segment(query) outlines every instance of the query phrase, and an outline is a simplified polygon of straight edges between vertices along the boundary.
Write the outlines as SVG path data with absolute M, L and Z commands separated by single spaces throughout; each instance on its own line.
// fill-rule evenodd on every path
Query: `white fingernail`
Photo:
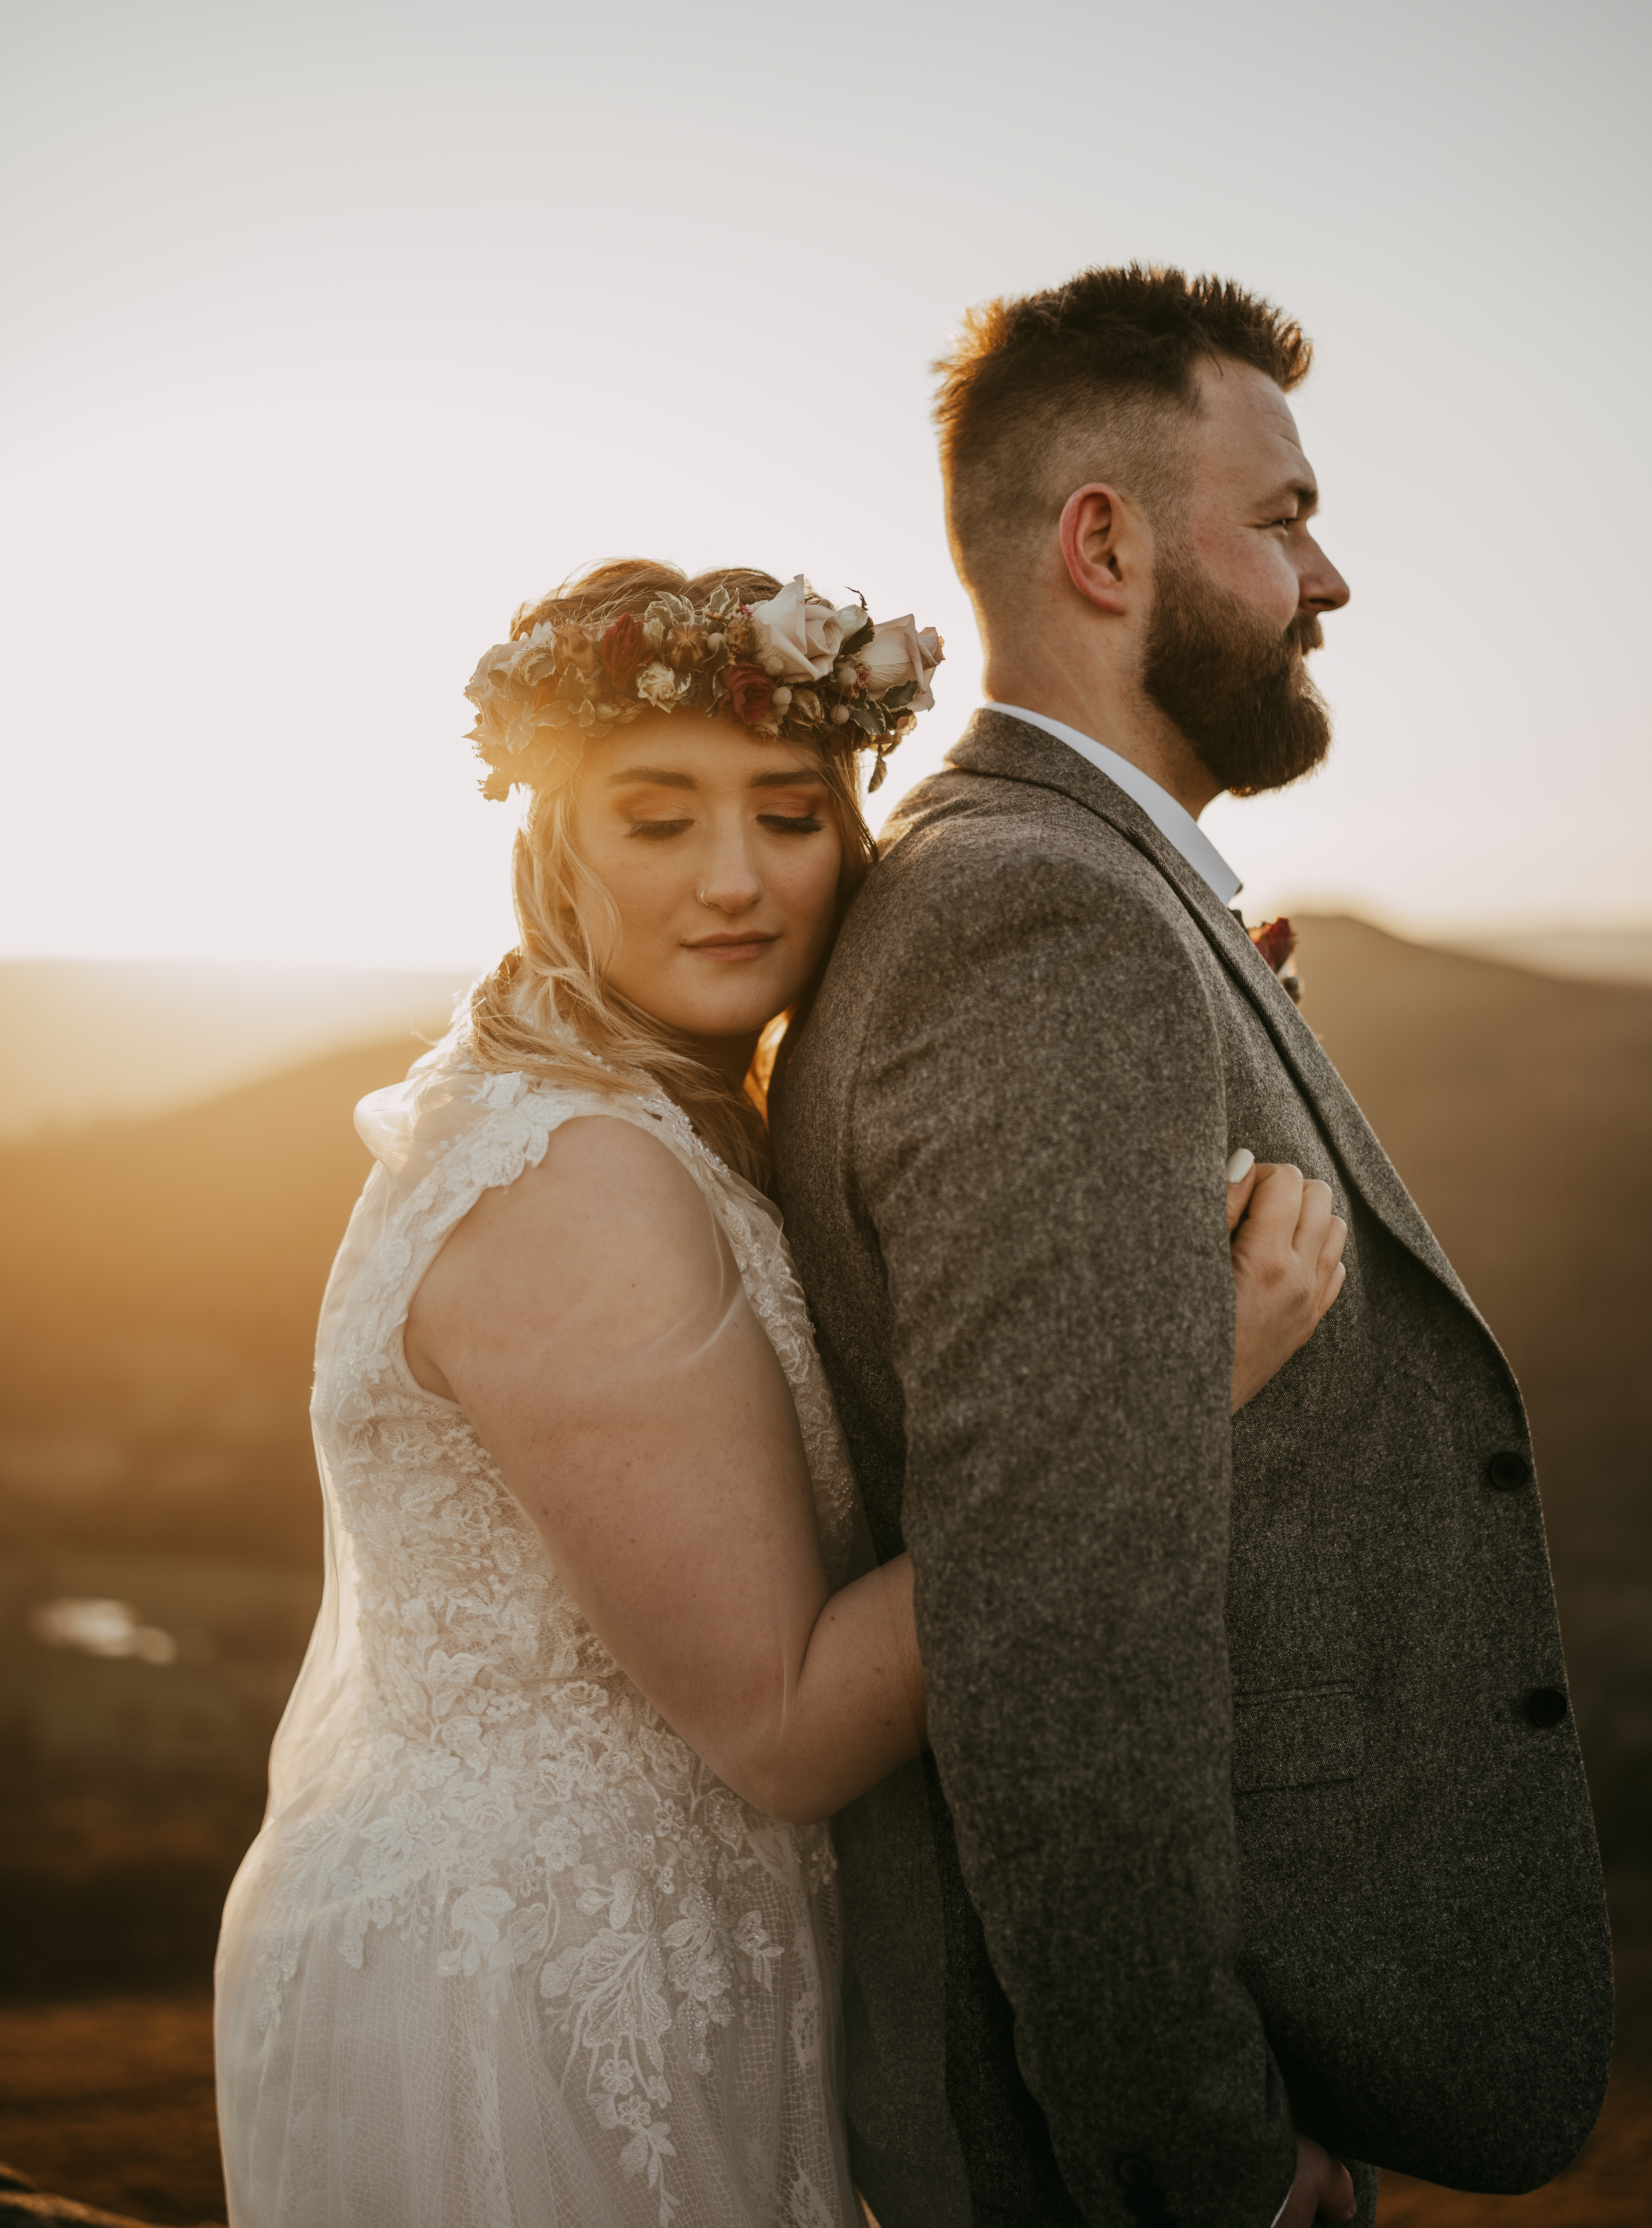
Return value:
M 1231 1185 L 1242 1181 L 1255 1163 L 1255 1156 L 1249 1149 L 1240 1148 L 1234 1152 L 1226 1164 L 1226 1181 Z

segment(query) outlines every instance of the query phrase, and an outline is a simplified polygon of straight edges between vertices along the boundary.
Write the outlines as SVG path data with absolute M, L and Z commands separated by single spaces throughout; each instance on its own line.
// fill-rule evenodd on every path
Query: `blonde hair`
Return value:
M 765 1031 L 752 1072 L 741 1090 L 694 1056 L 665 1025 L 612 988 L 606 973 L 620 935 L 620 916 L 611 893 L 580 855 L 573 830 L 580 786 L 579 775 L 561 787 L 533 792 L 513 849 L 513 893 L 520 942 L 471 993 L 468 1034 L 471 1055 L 483 1070 L 526 1072 L 551 1081 L 618 1094 L 663 1091 L 680 1106 L 704 1141 L 739 1173 L 760 1187 L 768 1181 L 770 1162 L 763 1108 L 766 1083 L 789 1018 L 778 1015 Z M 702 601 L 720 585 L 747 604 L 773 595 L 782 584 L 766 573 L 736 567 L 689 577 L 675 567 L 642 560 L 617 560 L 592 568 L 515 616 L 510 636 L 518 639 L 546 619 L 599 627 L 629 611 L 639 616 L 663 590 Z M 838 919 L 877 855 L 861 813 L 851 749 L 827 748 L 817 756 L 843 849 L 837 902 Z

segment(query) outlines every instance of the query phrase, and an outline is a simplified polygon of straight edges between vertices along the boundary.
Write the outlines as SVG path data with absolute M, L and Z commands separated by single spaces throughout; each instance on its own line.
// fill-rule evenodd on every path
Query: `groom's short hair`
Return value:
M 951 552 L 964 584 L 985 605 L 1011 599 L 1041 538 L 1053 529 L 1071 491 L 1092 481 L 1111 483 L 1135 498 L 1156 522 L 1172 515 L 1187 487 L 1188 429 L 1201 408 L 1195 371 L 1201 359 L 1231 358 L 1259 369 L 1289 392 L 1308 375 L 1313 349 L 1297 323 L 1272 304 L 1228 280 L 1135 264 L 1084 271 L 1063 285 L 1028 296 L 999 298 L 967 311 L 953 349 L 932 367 L 943 376 L 936 403 Z

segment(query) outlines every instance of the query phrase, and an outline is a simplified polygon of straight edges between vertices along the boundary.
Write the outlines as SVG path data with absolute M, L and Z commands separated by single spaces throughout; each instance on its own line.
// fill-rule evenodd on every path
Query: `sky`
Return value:
M 1652 445 L 1646 406 L 1649 10 L 1630 4 L 838 4 L 815 10 L 397 4 L 8 5 L 0 19 L 0 953 L 447 968 L 489 964 L 512 939 L 506 880 L 512 812 L 477 795 L 463 686 L 519 602 L 612 554 L 759 565 L 939 627 L 949 645 L 932 712 L 893 762 L 880 807 L 936 765 L 978 700 L 978 650 L 943 535 L 928 368 L 964 305 L 1134 257 L 1233 275 L 1299 316 L 1319 352 L 1296 410 L 1322 488 L 1322 541 L 1354 589 L 1315 666 L 1339 722 L 1329 765 L 1277 797 L 1216 801 L 1203 823 L 1245 878 L 1248 912 L 1341 906 L 1413 931 L 1651 922 L 1652 720 L 1641 676 Z

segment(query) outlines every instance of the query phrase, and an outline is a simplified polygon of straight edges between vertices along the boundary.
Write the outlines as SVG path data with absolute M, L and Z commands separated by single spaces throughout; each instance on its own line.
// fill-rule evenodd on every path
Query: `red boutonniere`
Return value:
M 1289 918 L 1282 917 L 1251 928 L 1248 932 L 1261 957 L 1275 974 L 1295 1004 L 1301 1004 L 1302 981 L 1290 965 L 1297 944 L 1297 934 Z

